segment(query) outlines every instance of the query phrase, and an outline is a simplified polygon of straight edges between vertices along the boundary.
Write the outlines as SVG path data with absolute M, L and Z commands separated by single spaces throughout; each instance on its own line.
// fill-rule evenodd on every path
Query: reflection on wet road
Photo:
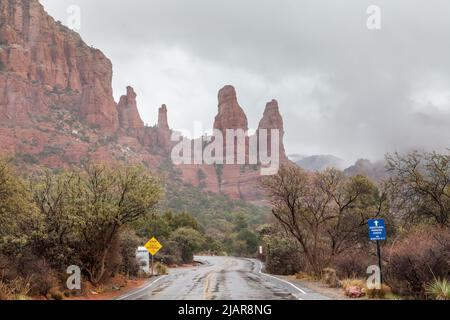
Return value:
M 196 257 L 196 261 L 201 261 L 203 265 L 196 267 L 175 269 L 171 269 L 170 274 L 160 278 L 144 287 L 121 298 L 128 300 L 302 300 L 308 298 L 307 293 L 302 289 L 283 280 L 261 273 L 261 264 L 257 260 L 226 257 Z

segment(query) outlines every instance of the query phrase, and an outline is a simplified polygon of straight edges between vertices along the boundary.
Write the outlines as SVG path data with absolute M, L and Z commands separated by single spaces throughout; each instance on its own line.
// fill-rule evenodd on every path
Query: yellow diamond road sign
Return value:
M 145 245 L 145 247 L 149 252 L 150 254 L 154 256 L 162 247 L 162 246 L 157 239 L 153 237 L 153 238 L 148 241 Z

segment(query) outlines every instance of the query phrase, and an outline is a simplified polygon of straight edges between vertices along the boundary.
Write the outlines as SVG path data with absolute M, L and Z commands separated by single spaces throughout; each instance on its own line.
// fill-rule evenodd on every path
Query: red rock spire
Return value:
M 270 151 L 271 141 L 271 130 L 275 129 L 279 129 L 280 145 L 280 159 L 285 160 L 287 159 L 286 155 L 283 141 L 284 137 L 284 126 L 283 119 L 280 113 L 278 104 L 277 100 L 273 100 L 267 103 L 263 116 L 258 126 L 258 130 L 265 129 L 268 131 L 268 145 Z
M 158 118 L 158 122 L 157 127 L 161 129 L 164 129 L 169 130 L 168 120 L 167 113 L 167 107 L 164 103 L 159 109 Z
M 228 85 L 223 88 L 219 91 L 218 97 L 219 103 L 219 109 L 218 114 L 215 119 L 214 125 L 214 129 L 221 130 L 224 134 L 227 129 L 242 129 L 246 131 L 248 130 L 248 123 L 247 118 L 243 110 L 240 106 L 237 100 L 236 92 L 233 86 Z
M 132 87 L 128 86 L 127 89 L 127 93 L 121 97 L 117 107 L 119 118 L 120 127 L 126 129 L 138 129 L 144 127 L 144 124 L 140 117 L 137 107 L 136 99 L 137 95 Z

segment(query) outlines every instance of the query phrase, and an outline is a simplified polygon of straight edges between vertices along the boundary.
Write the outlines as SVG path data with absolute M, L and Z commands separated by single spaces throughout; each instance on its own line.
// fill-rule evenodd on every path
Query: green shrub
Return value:
M 266 249 L 266 271 L 272 274 L 283 275 L 292 275 L 304 270 L 304 261 L 296 243 L 292 240 L 281 237 L 276 234 L 275 235 L 265 236 L 263 239 Z
M 166 265 L 178 265 L 183 263 L 182 258 L 182 250 L 178 242 L 164 239 L 165 238 L 158 238 L 164 245 L 160 252 L 158 253 L 157 257 L 160 261 Z
M 339 285 L 339 280 L 337 276 L 336 270 L 331 268 L 325 268 L 322 273 L 322 281 L 331 287 L 338 287 Z
M 125 229 L 120 232 L 121 255 L 122 259 L 121 260 L 121 271 L 125 274 L 131 276 L 137 276 L 139 272 L 139 266 L 136 260 L 136 249 L 140 243 L 140 238 L 136 235 L 134 231 L 128 228 Z
M 58 289 L 62 286 L 67 278 L 66 269 L 69 265 L 78 265 L 83 268 L 84 274 L 93 285 L 101 284 L 121 271 L 130 275 L 137 274 L 135 262 L 137 246 L 142 242 L 128 226 L 140 217 L 144 217 L 155 208 L 162 194 L 159 180 L 138 167 L 109 167 L 87 163 L 83 169 L 75 169 L 58 173 L 47 171 L 27 181 L 20 179 L 18 174 L 11 169 L 8 162 L 0 160 L 0 299 L 14 299 L 25 296 L 29 293 L 33 295 L 46 296 L 50 299 L 61 299 L 63 295 Z
M 34 165 L 39 163 L 39 159 L 35 156 L 31 154 L 27 153 L 28 154 L 22 153 L 18 153 L 16 157 L 24 162 L 28 164 Z
M 155 264 L 155 270 L 158 275 L 167 275 L 168 273 L 168 268 L 163 264 L 159 262 Z
M 224 165 L 219 164 L 215 164 L 215 169 L 219 185 L 221 185 L 222 184 L 223 176 Z
M 40 154 L 40 156 L 44 158 L 56 155 L 59 156 L 63 155 L 65 151 L 64 152 L 64 147 L 57 145 L 46 145 L 43 150 Z
M 33 246 L 36 256 L 44 258 L 50 263 L 52 268 L 63 272 L 68 265 L 74 264 L 82 266 L 93 285 L 97 285 L 102 281 L 116 274 L 122 268 L 123 259 L 130 261 L 130 255 L 135 255 L 135 241 L 133 250 L 126 250 L 127 244 L 121 242 L 120 231 L 136 220 L 148 214 L 148 211 L 154 208 L 158 202 L 162 193 L 159 182 L 155 177 L 143 172 L 141 168 L 127 167 L 110 168 L 105 166 L 87 163 L 81 172 L 76 170 L 55 175 L 48 172 L 42 182 L 34 185 L 35 200 L 38 204 L 40 214 L 43 218 L 43 224 Z M 133 238 L 127 238 L 127 242 L 133 244 Z M 58 230 L 66 230 L 60 234 Z M 129 265 L 123 266 L 128 269 Z
M 183 227 L 174 231 L 170 236 L 170 240 L 177 242 L 181 251 L 182 262 L 192 262 L 193 260 L 194 253 L 202 247 L 204 242 L 204 237 L 197 230 L 187 227 Z

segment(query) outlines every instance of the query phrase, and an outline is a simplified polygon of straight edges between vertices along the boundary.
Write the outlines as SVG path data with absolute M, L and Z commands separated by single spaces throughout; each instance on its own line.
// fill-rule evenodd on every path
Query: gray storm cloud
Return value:
M 194 121 L 202 121 L 206 129 L 210 129 L 217 110 L 216 92 L 225 84 L 233 84 L 237 89 L 240 101 L 254 128 L 261 117 L 266 102 L 273 98 L 279 99 L 286 126 L 286 144 L 288 153 L 315 154 L 334 154 L 350 161 L 361 157 L 379 159 L 387 152 L 408 150 L 412 148 L 444 150 L 450 146 L 450 2 L 446 0 L 340 0 L 226 0 L 95 0 L 40 0 L 48 12 L 65 24 L 68 18 L 67 8 L 72 4 L 81 8 L 81 34 L 87 42 L 105 52 L 114 63 L 114 91 L 117 100 L 127 85 L 132 85 L 138 94 L 139 109 L 145 122 L 155 124 L 157 107 L 164 102 L 169 106 L 169 121 L 173 128 L 192 129 Z M 382 30 L 368 30 L 366 9 L 373 4 L 381 8 Z

